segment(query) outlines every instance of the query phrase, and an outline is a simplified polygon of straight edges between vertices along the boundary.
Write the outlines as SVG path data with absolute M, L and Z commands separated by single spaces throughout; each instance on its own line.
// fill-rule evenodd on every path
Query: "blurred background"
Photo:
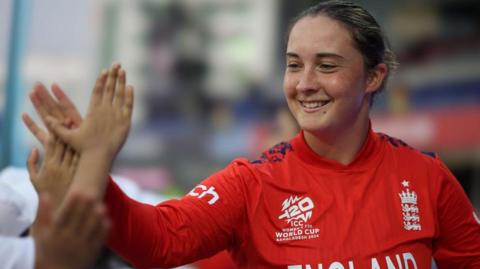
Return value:
M 283 100 L 282 79 L 284 67 L 285 31 L 290 20 L 300 11 L 318 1 L 261 0 L 100 0 L 69 1 L 55 0 L 0 0 L 0 97 L 1 165 L 24 165 L 29 148 L 38 144 L 19 120 L 22 111 L 35 115 L 28 99 L 28 92 L 37 80 L 49 86 L 54 82 L 59 83 L 84 113 L 97 72 L 115 62 L 120 62 L 127 71 L 129 82 L 135 86 L 136 98 L 133 127 L 128 140 L 115 164 L 115 173 L 131 178 L 143 188 L 168 196 L 177 196 L 186 192 L 213 172 L 223 167 L 236 157 L 243 156 L 254 159 L 266 148 L 295 135 L 297 130 Z M 371 11 L 383 27 L 400 62 L 400 68 L 390 80 L 386 91 L 377 98 L 372 116 L 373 128 L 399 138 L 421 150 L 437 152 L 458 178 L 476 207 L 480 209 L 480 15 L 480 2 L 475 0 L 391 0 L 356 1 Z

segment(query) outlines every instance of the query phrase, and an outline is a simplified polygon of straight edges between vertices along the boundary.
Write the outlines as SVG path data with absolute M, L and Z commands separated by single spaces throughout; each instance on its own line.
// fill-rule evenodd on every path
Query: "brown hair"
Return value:
M 288 42 L 289 35 L 294 25 L 301 19 L 305 17 L 326 16 L 339 22 L 346 26 L 350 32 L 354 41 L 354 46 L 361 52 L 365 64 L 366 70 L 370 70 L 381 63 L 385 63 L 388 67 L 389 73 L 397 68 L 398 64 L 396 60 L 395 54 L 391 51 L 389 42 L 374 17 L 364 8 L 352 2 L 337 0 L 333 0 L 320 3 L 305 10 L 292 20 L 288 29 L 286 41 Z M 374 95 L 384 89 L 388 76 L 388 74 L 378 91 L 375 92 Z

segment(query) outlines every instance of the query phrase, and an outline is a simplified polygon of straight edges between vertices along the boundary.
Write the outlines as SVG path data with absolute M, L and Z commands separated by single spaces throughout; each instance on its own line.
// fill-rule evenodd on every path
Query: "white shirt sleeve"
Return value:
M 8 185 L 1 181 L 0 182 L 0 235 L 14 236 L 14 237 L 19 235 L 32 224 L 25 218 L 24 214 L 25 202 L 21 195 Z
M 31 237 L 21 238 L 14 237 L 0 236 L 0 260 L 2 265 L 1 269 L 34 269 L 35 251 L 35 246 L 34 241 Z
M 24 169 L 10 167 L 0 172 L 0 235 L 6 235 L 17 236 L 27 229 L 32 224 L 35 219 L 38 205 L 38 196 L 29 178 L 28 172 Z

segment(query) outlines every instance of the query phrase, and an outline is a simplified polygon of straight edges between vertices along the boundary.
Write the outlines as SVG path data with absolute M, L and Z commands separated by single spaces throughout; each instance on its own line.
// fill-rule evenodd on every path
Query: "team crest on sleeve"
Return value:
M 311 198 L 302 196 L 292 195 L 283 201 L 281 205 L 281 212 L 278 219 L 286 222 L 288 226 L 275 233 L 275 238 L 277 242 L 286 241 L 311 239 L 319 237 L 319 229 L 314 227 L 309 222 L 313 214 L 314 204 Z
M 410 231 L 420 231 L 421 229 L 418 204 L 418 197 L 415 191 L 410 189 L 410 182 L 404 179 L 401 183 L 403 189 L 399 196 L 401 200 L 404 229 Z

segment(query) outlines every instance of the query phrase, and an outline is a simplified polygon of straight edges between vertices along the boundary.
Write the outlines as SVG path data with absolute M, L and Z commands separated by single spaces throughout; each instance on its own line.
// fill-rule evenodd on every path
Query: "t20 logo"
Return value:
M 283 214 L 279 216 L 279 220 L 286 219 L 287 223 L 291 224 L 294 226 L 302 226 L 311 218 L 314 205 L 312 200 L 308 197 L 291 196 L 285 200 L 282 204 L 282 210 Z

